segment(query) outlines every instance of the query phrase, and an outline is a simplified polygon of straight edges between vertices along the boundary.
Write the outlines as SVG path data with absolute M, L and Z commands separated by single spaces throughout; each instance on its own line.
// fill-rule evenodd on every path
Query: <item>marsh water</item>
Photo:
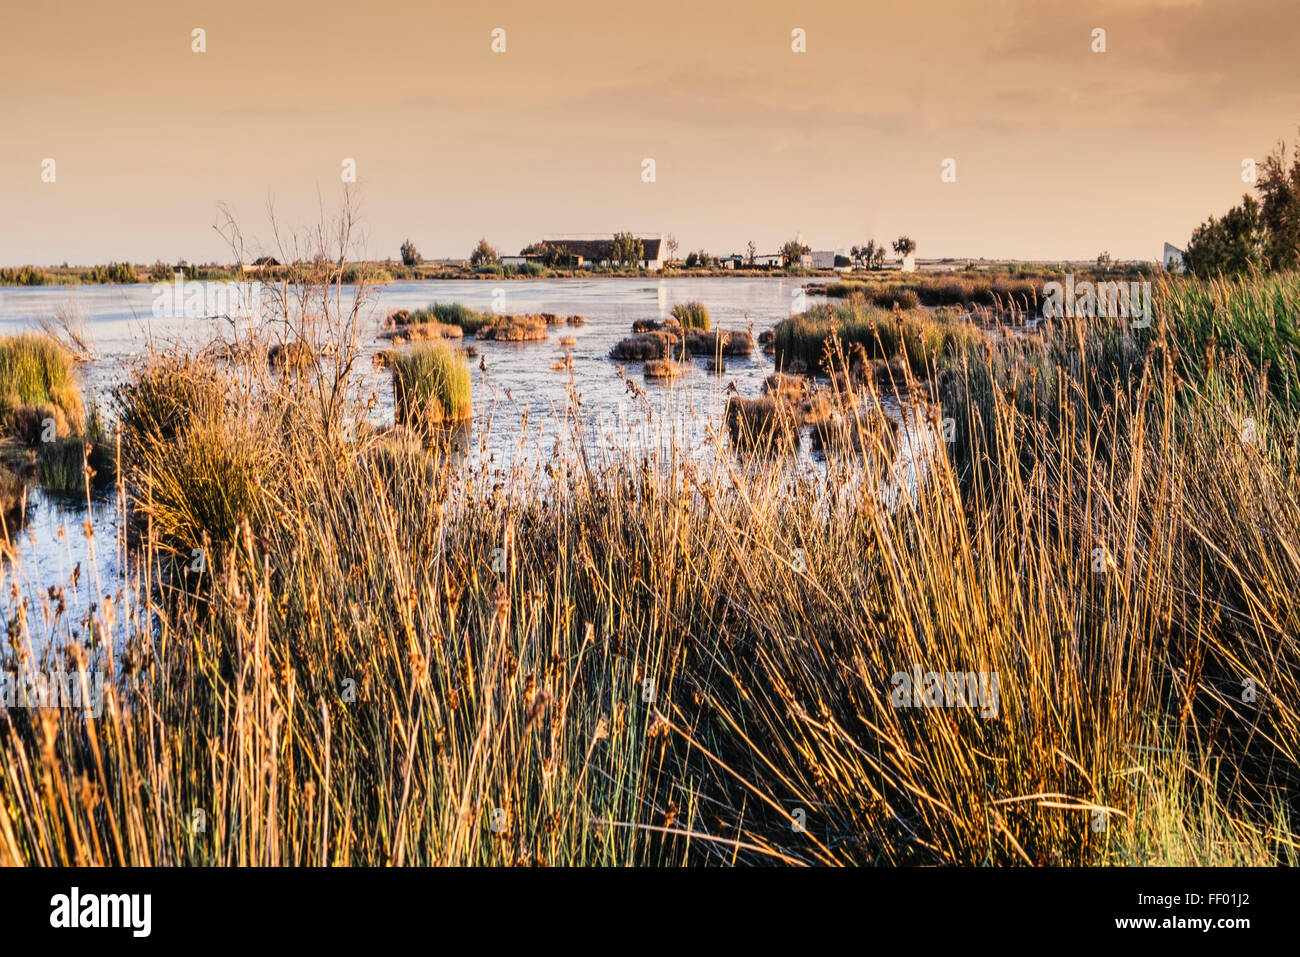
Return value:
M 363 396 L 375 396 L 370 418 L 378 425 L 392 422 L 392 391 L 389 371 L 374 369 L 370 355 L 392 345 L 379 337 L 383 317 L 393 310 L 422 308 L 433 302 L 457 302 L 484 312 L 582 314 L 584 325 L 552 325 L 546 341 L 515 343 L 464 341 L 480 353 L 470 361 L 474 412 L 467 452 L 491 469 L 549 457 L 559 442 L 572 441 L 573 430 L 565 420 L 572 396 L 578 397 L 585 444 L 626 449 L 670 444 L 681 454 L 700 458 L 718 453 L 728 390 L 755 397 L 775 366 L 757 347 L 747 359 L 727 359 L 722 373 L 711 372 L 702 357 L 690 361 L 682 377 L 660 383 L 643 379 L 641 362 L 621 363 L 627 378 L 644 390 L 645 400 L 634 399 L 609 352 L 638 319 L 665 319 L 674 304 L 698 299 L 710 310 L 713 329 L 751 331 L 755 338 L 802 305 L 801 280 L 761 278 L 640 278 L 507 281 L 403 281 L 375 287 L 363 313 L 365 359 L 359 364 L 358 381 Z M 129 375 L 132 362 L 151 349 L 197 349 L 230 330 L 226 320 L 154 317 L 154 288 L 147 284 L 138 285 L 0 288 L 0 335 L 21 332 L 63 309 L 83 315 L 96 358 L 80 367 L 86 401 L 105 403 L 110 389 Z M 29 493 L 27 521 L 16 542 L 8 574 L 37 588 L 66 582 L 80 564 L 83 586 L 100 595 L 112 592 L 122 573 L 117 564 L 120 518 L 111 502 L 60 501 L 34 488 Z M 806 438 L 792 468 L 817 468 Z M 552 367 L 570 353 L 572 370 Z M 95 537 L 92 545 L 83 534 L 87 521 Z M 352 301 L 352 289 L 343 288 L 344 302 Z

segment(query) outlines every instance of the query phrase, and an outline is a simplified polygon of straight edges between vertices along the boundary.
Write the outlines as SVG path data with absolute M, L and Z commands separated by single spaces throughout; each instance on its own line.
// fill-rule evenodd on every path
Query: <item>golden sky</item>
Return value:
M 481 234 L 507 253 L 544 234 L 636 230 L 672 232 L 685 250 L 742 251 L 751 238 L 764 253 L 799 231 L 816 250 L 912 234 L 923 257 L 1091 258 L 1104 249 L 1121 258 L 1158 258 L 1164 240 L 1181 245 L 1197 223 L 1240 199 L 1242 158 L 1262 159 L 1281 137 L 1293 141 L 1300 118 L 1300 5 L 1279 0 L 1033 0 L 781 3 L 437 2 L 135 2 L 124 5 L 46 0 L 7 7 L 0 46 L 0 265 L 230 258 L 213 229 L 217 202 L 228 202 L 269 252 L 265 211 L 269 197 L 286 223 L 312 220 L 319 200 L 337 202 L 343 158 L 355 159 L 369 257 L 395 256 L 408 235 L 427 257 L 466 256 Z M 1106 53 L 1091 52 L 1093 28 L 1106 29 Z M 492 29 L 506 30 L 506 52 L 491 53 Z M 193 28 L 206 30 L 206 53 L 191 52 Z M 945 158 L 956 160 L 957 182 L 940 182 Z M 642 159 L 655 159 L 656 182 L 642 183 Z M 790 50 L 795 28 L 806 31 L 806 54 Z M 40 180 L 45 157 L 55 159 L 56 182 Z

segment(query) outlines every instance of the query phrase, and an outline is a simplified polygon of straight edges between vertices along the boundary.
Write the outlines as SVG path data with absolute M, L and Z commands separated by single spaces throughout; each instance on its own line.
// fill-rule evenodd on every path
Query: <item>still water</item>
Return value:
M 476 427 L 489 425 L 501 455 L 513 444 L 526 415 L 530 427 L 544 429 L 554 409 L 564 409 L 569 373 L 552 371 L 550 365 L 565 354 L 559 340 L 572 336 L 572 377 L 586 409 L 612 410 L 627 393 L 608 350 L 630 332 L 634 319 L 667 317 L 673 304 L 697 299 L 709 307 L 713 328 L 764 331 L 788 314 L 803 284 L 796 279 L 632 279 L 501 281 L 406 281 L 375 287 L 364 312 L 369 331 L 363 342 L 369 354 L 390 344 L 378 338 L 380 320 L 392 310 L 420 308 L 434 302 L 458 302 L 485 312 L 581 314 L 589 321 L 583 326 L 552 325 L 547 341 L 516 344 L 474 341 L 488 369 L 484 375 L 474 359 L 473 394 Z M 198 348 L 223 333 L 218 320 L 155 317 L 152 286 L 141 284 L 124 286 L 0 288 L 0 334 L 18 332 L 70 305 L 86 317 L 97 359 L 82 371 L 87 396 L 101 396 L 128 374 L 131 361 L 151 348 Z M 743 395 L 756 395 L 773 364 L 756 350 L 751 359 L 729 359 L 721 376 L 707 372 L 702 360 L 694 362 L 686 375 L 669 384 L 647 387 L 652 410 L 681 419 L 685 438 L 701 437 L 720 422 L 728 383 Z M 387 372 L 374 372 L 368 360 L 362 364 L 362 384 L 391 418 L 391 386 Z M 631 363 L 626 370 L 640 382 L 640 363 Z M 343 302 L 351 302 L 352 289 L 343 287 Z

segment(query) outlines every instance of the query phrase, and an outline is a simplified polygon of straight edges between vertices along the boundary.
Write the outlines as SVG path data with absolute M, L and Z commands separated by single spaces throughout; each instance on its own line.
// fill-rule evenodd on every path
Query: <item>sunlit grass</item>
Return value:
M 683 329 L 708 331 L 710 327 L 710 315 L 708 310 L 700 301 L 690 301 L 685 303 L 675 304 L 671 310 L 671 315 L 678 320 Z
M 418 343 L 394 354 L 391 361 L 394 401 L 398 422 L 408 424 L 436 424 L 464 422 L 473 415 L 469 367 L 459 349 L 441 340 Z
M 1292 816 L 1300 777 L 1300 453 L 1273 427 L 1278 403 L 1241 350 L 1218 358 L 1213 389 L 1179 374 L 1181 356 L 1155 331 L 1078 323 L 990 343 L 935 320 L 857 310 L 823 317 L 842 341 L 926 367 L 935 393 L 916 395 L 921 426 L 900 431 L 879 405 L 863 405 L 852 424 L 875 447 L 921 443 L 927 474 L 908 495 L 887 497 L 885 471 L 854 441 L 831 443 L 819 471 L 793 473 L 789 456 L 751 456 L 720 435 L 718 455 L 700 462 L 667 441 L 656 456 L 619 449 L 597 462 L 581 440 L 591 421 L 578 415 L 556 434 L 553 457 L 504 469 L 378 431 L 341 442 L 280 378 L 252 384 L 227 370 L 168 359 L 136 371 L 121 396 L 128 491 L 144 527 L 134 562 L 151 602 L 128 621 L 120 692 L 100 720 L 16 712 L 0 734 L 0 844 L 0 863 L 283 864 L 1029 864 L 1295 862 Z M 916 669 L 998 675 L 997 710 L 895 706 L 893 676 Z M 204 520 L 231 530 L 202 574 L 159 573 L 162 530 L 207 530 Z M 82 641 L 78 616 L 21 614 L 12 598 L 4 611 L 18 641 Z M 180 480 L 195 501 L 247 487 L 257 496 L 180 522 L 155 504 Z M 413 395 L 454 360 L 446 342 L 406 351 Z M 786 380 L 775 380 L 766 404 L 778 410 Z
M 35 332 L 0 337 L 0 419 L 6 432 L 13 433 L 17 424 L 14 418 L 26 412 L 36 422 L 48 417 L 55 420 L 57 435 L 80 434 L 84 413 L 80 390 L 75 377 L 73 359 L 67 351 L 50 337 Z

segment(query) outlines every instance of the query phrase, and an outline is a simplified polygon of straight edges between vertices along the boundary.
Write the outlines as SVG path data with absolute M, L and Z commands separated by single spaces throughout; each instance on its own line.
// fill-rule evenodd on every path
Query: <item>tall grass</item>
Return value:
M 133 493 L 134 523 L 155 539 L 158 547 L 187 557 L 197 548 L 225 548 L 233 542 L 241 520 L 261 521 L 270 515 L 274 493 L 281 479 L 282 457 L 277 432 L 284 427 L 284 412 L 273 402 L 238 387 L 210 361 L 182 354 L 147 357 L 134 368 L 132 376 L 113 391 L 114 409 L 124 432 L 121 471 Z
M 463 354 L 445 341 L 438 340 L 417 344 L 394 355 L 391 363 L 396 415 L 398 423 L 418 425 L 429 424 L 460 423 L 472 418 L 472 406 L 470 372 Z
M 868 359 L 904 358 L 916 374 L 927 374 L 981 339 L 978 331 L 969 323 L 958 317 L 931 314 L 923 310 L 890 311 L 853 302 L 821 305 L 799 315 L 782 320 L 774 330 L 775 357 L 779 367 L 787 367 L 794 362 L 800 362 L 810 371 L 822 371 L 827 349 L 834 341 L 845 351 L 854 351 L 857 346 Z
M 813 289 L 833 298 L 860 298 L 883 308 L 891 308 L 896 301 L 902 309 L 914 308 L 918 303 L 930 306 L 954 305 L 967 306 L 985 306 L 1035 315 L 1041 306 L 1044 282 L 1063 278 L 1063 274 L 1049 274 L 1041 279 L 1016 278 L 1003 274 L 987 276 L 946 273 L 924 275 L 914 274 L 890 276 L 884 279 L 835 281 Z
M 1265 375 L 1270 390 L 1281 402 L 1288 415 L 1300 414 L 1300 370 L 1296 364 L 1300 351 L 1300 274 L 1294 272 L 1211 280 L 1166 277 L 1155 289 L 1154 304 L 1159 328 L 1150 334 L 1162 334 L 1180 350 L 1181 373 L 1199 378 L 1213 370 L 1215 355 L 1223 356 L 1238 352 Z
M 146 528 L 131 568 L 156 587 L 148 604 L 93 612 L 96 629 L 123 628 L 128 651 L 103 717 L 15 712 L 0 738 L 0 863 L 285 864 L 894 864 L 1295 863 L 1300 751 L 1300 474 L 1296 448 L 1273 430 L 1277 405 L 1240 349 L 1220 358 L 1214 391 L 1181 377 L 1174 349 L 1081 323 L 1025 339 L 959 348 L 943 370 L 942 416 L 969 445 L 960 461 L 938 425 L 896 433 L 897 443 L 920 443 L 928 474 L 907 495 L 888 497 L 884 478 L 831 448 L 819 477 L 793 479 L 781 459 L 692 458 L 665 441 L 657 453 L 590 455 L 580 416 L 546 461 L 504 469 L 372 435 L 341 445 L 272 381 L 255 394 L 278 412 L 251 422 L 278 462 L 269 474 L 248 468 L 266 503 L 241 514 L 214 573 L 185 577 L 156 574 L 156 537 Z M 895 706 L 894 677 L 914 669 L 997 674 L 997 709 Z M 23 615 L 13 598 L 3 612 L 15 643 L 80 642 L 73 614 Z M 126 449 L 179 408 L 210 409 L 207 386 L 124 417 Z M 211 391 L 240 407 L 242 383 L 218 368 Z M 1250 412 L 1260 427 L 1248 442 L 1236 426 Z M 1121 373 L 1098 358 L 1128 355 Z
M 15 415 L 25 407 L 43 416 L 45 410 L 65 424 L 59 434 L 68 434 L 69 429 L 79 433 L 84 411 L 70 353 L 49 336 L 34 333 L 0 337 L 0 421 L 5 431 L 13 431 Z
M 39 483 L 46 490 L 66 496 L 78 496 L 101 490 L 112 484 L 116 478 L 117 456 L 97 406 L 92 406 L 81 435 L 40 443 L 37 455 L 37 475 Z
M 710 315 L 708 310 L 700 301 L 688 301 L 690 302 L 675 304 L 671 310 L 671 315 L 678 320 L 683 329 L 708 331 L 710 327 Z

